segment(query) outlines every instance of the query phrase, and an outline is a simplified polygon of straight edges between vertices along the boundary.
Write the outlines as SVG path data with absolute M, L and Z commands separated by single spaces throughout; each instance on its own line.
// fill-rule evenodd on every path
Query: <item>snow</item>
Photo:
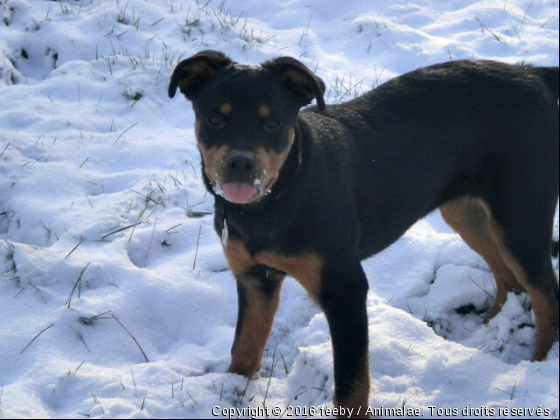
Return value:
M 258 379 L 251 381 L 226 373 L 237 313 L 236 287 L 212 223 L 213 202 L 202 185 L 192 109 L 182 97 L 167 99 L 167 83 L 176 62 L 206 48 L 222 50 L 238 62 L 256 64 L 279 55 L 299 57 L 326 81 L 329 104 L 349 99 L 397 75 L 424 65 L 469 57 L 559 65 L 558 2 L 551 0 L 365 1 L 286 0 L 273 3 L 260 1 L 122 0 L 51 1 L 43 0 L 0 0 L 0 395 L 0 418 L 210 418 L 213 407 L 228 408 L 269 407 L 310 406 L 332 408 L 333 384 L 331 343 L 325 318 L 296 281 L 287 280 L 279 312 Z M 526 417 L 557 417 L 559 413 L 559 353 L 557 344 L 545 362 L 530 363 L 535 325 L 526 297 L 511 295 L 501 314 L 484 326 L 479 313 L 491 303 L 495 284 L 486 264 L 435 213 L 411 228 L 395 245 L 363 263 L 370 282 L 368 301 L 372 386 L 369 402 L 375 407 L 411 407 L 430 417 L 430 406 L 447 409 L 498 407 L 544 409 Z

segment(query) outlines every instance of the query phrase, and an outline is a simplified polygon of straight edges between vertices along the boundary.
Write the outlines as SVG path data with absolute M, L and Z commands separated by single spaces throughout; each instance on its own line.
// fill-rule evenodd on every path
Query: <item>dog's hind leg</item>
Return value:
M 279 306 L 282 280 L 286 276 L 274 270 L 261 266 L 256 266 L 249 271 L 237 276 L 238 302 L 239 300 L 238 318 L 234 342 L 231 350 L 232 360 L 228 372 L 250 377 L 258 372 L 266 344 L 271 332 L 274 318 Z
M 499 223 L 490 227 L 498 238 L 502 234 L 503 240 L 499 242 L 502 254 L 507 264 L 530 295 L 536 323 L 536 334 L 534 355 L 533 360 L 538 361 L 544 360 L 554 343 L 559 337 L 559 287 L 550 256 L 550 235 L 551 227 L 545 217 L 537 214 L 533 215 L 532 222 L 527 223 L 529 215 L 521 217 L 517 212 L 499 219 Z
M 494 275 L 496 282 L 496 297 L 494 305 L 487 314 L 485 322 L 490 320 L 499 313 L 506 301 L 509 292 L 520 293 L 523 289 L 516 276 L 504 259 L 498 243 L 493 234 L 490 227 L 494 221 L 489 207 L 480 199 L 466 197 L 455 201 L 444 204 L 440 209 L 443 218 L 463 239 L 470 247 L 484 258 Z

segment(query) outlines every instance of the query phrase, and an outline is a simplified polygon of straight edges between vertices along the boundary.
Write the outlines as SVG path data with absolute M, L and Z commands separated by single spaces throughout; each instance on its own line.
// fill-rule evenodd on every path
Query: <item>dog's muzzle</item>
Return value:
M 252 180 L 256 166 L 256 161 L 254 157 L 248 153 L 236 152 L 231 152 L 226 159 L 226 165 L 227 179 L 232 181 L 222 184 L 222 188 L 228 200 L 232 202 L 241 204 L 249 202 L 258 192 Z

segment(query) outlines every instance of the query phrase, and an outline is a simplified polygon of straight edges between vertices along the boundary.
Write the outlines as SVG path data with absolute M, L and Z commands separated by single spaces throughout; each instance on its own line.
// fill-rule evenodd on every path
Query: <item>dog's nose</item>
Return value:
M 226 160 L 226 164 L 229 170 L 235 174 L 241 176 L 248 175 L 255 168 L 256 164 L 255 159 L 248 155 L 240 153 L 231 153 Z

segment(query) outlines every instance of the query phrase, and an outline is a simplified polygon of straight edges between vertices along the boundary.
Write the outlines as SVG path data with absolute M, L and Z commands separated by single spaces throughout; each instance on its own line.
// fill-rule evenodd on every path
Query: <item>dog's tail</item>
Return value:
M 556 95 L 556 99 L 560 97 L 559 86 L 559 67 L 557 66 L 555 67 L 539 67 L 535 68 L 535 70 L 545 82 L 553 91 Z

